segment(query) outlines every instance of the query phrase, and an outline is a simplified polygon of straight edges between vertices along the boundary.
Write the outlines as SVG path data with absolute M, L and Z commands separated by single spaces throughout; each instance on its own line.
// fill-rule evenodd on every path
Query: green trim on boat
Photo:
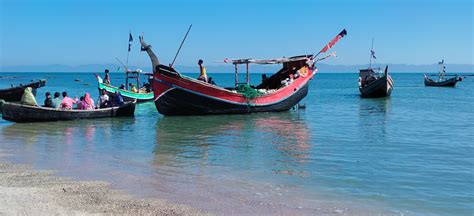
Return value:
M 136 93 L 118 88 L 118 87 L 108 85 L 103 83 L 99 83 L 99 89 L 105 89 L 107 92 L 114 93 L 117 91 L 119 91 L 122 95 L 123 96 L 136 99 L 143 100 L 149 100 L 153 99 L 154 95 L 153 92 L 145 93 Z

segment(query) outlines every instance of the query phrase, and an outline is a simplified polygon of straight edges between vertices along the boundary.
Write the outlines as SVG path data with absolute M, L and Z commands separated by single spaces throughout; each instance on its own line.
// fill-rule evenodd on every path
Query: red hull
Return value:
M 305 66 L 308 71 L 305 76 L 300 76 L 287 86 L 277 89 L 274 91 L 255 98 L 246 98 L 242 94 L 217 86 L 190 78 L 182 76 L 172 69 L 166 66 L 160 65 L 160 71 L 154 74 L 153 87 L 155 104 L 160 113 L 166 115 L 190 115 L 213 114 L 225 114 L 278 111 L 288 110 L 299 102 L 307 94 L 308 82 L 315 74 Z M 298 62 L 300 70 L 304 66 L 302 62 Z M 278 73 L 274 75 L 278 76 Z

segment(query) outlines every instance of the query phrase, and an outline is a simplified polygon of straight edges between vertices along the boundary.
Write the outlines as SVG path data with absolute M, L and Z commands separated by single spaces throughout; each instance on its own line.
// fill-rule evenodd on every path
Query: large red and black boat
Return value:
M 197 115 L 220 114 L 239 114 L 261 112 L 270 112 L 287 111 L 299 103 L 308 93 L 308 83 L 316 73 L 314 65 L 316 61 L 313 55 L 305 55 L 292 57 L 267 60 L 244 59 L 224 61 L 235 65 L 235 86 L 226 88 L 185 76 L 177 71 L 172 67 L 161 64 L 159 60 L 148 44 L 140 36 L 140 41 L 142 46 L 142 50 L 147 52 L 151 59 L 153 67 L 153 84 L 154 100 L 157 110 L 164 115 Z M 282 64 L 282 68 L 277 72 L 271 76 L 265 79 L 257 86 L 250 85 L 249 64 Z M 245 82 L 239 82 L 238 77 L 238 66 L 243 64 L 246 68 L 246 78 Z M 326 46 L 322 51 L 327 51 L 340 38 L 346 34 L 345 30 Z

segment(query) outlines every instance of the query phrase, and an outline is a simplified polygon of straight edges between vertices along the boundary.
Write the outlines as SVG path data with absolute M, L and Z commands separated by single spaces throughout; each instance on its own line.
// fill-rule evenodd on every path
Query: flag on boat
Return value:
M 340 33 L 325 46 L 319 53 L 324 53 L 333 46 L 342 38 L 346 35 L 347 35 L 347 32 L 344 28 Z
M 133 38 L 131 32 L 129 32 L 129 39 L 128 52 L 132 51 L 131 50 L 131 45 L 133 41 Z
M 376 51 L 371 50 L 371 52 L 372 58 L 376 59 L 375 52 Z
M 103 83 L 103 80 L 98 74 L 94 73 L 94 74 L 96 78 L 99 83 Z
M 440 61 L 442 62 L 439 62 L 440 66 L 442 64 L 444 64 L 444 60 Z

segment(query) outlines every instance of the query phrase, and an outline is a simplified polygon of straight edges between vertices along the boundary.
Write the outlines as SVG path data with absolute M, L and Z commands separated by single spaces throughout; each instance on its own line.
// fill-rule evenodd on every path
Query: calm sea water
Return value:
M 455 88 L 424 87 L 421 74 L 392 74 L 396 86 L 391 97 L 383 99 L 361 99 L 358 94 L 356 74 L 340 74 L 319 74 L 311 81 L 310 92 L 304 101 L 308 108 L 286 112 L 239 115 L 179 117 L 164 117 L 158 114 L 153 103 L 139 104 L 134 118 L 123 118 L 44 123 L 16 124 L 0 120 L 0 148 L 10 154 L 9 159 L 15 162 L 29 163 L 40 169 L 58 169 L 62 175 L 83 179 L 106 180 L 121 188 L 141 196 L 157 196 L 217 213 L 310 213 L 315 210 L 314 203 L 323 200 L 332 203 L 342 202 L 368 209 L 380 209 L 411 215 L 474 215 L 474 78 L 467 78 Z M 42 102 L 45 91 L 67 91 L 72 95 L 80 95 L 87 91 L 98 97 L 94 75 L 82 73 L 3 73 L 0 82 L 0 87 L 37 78 L 47 78 L 47 86 L 38 90 L 38 100 Z M 219 85 L 232 85 L 233 73 L 212 75 Z M 112 83 L 124 82 L 121 74 L 112 74 Z M 252 80 L 258 80 L 260 75 L 256 74 Z

